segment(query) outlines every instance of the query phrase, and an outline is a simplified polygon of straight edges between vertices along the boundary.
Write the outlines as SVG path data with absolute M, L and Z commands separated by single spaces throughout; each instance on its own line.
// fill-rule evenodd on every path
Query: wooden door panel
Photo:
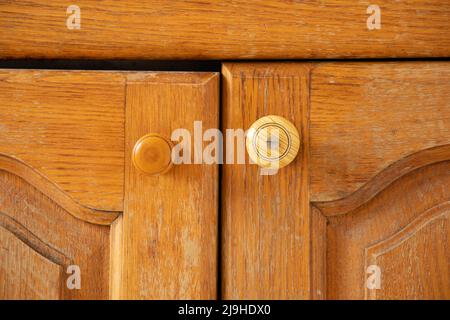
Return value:
M 49 299 L 53 300 L 61 298 L 61 289 L 63 282 L 64 267 L 56 263 L 35 251 L 14 234 L 4 227 L 5 224 L 3 220 L 0 229 L 0 280 L 0 299 Z M 4 215 L 1 219 L 4 220 Z
M 363 299 L 450 299 L 448 206 L 450 178 L 450 64 L 446 62 L 329 62 L 323 63 L 245 63 L 225 64 L 224 69 L 224 95 L 223 126 L 227 128 L 239 126 L 245 130 L 258 118 L 269 114 L 280 115 L 292 120 L 301 134 L 302 148 L 296 160 L 273 176 L 260 177 L 254 165 L 230 165 L 223 168 L 222 220 L 223 224 L 222 248 L 223 294 L 225 298 L 257 297 L 262 298 Z M 375 266 L 381 270 L 381 285 L 378 290 L 367 286 L 368 277 L 367 268 Z M 281 296 L 275 290 L 287 283 Z M 302 178 L 309 187 L 303 189 Z
M 395 163 L 420 151 L 443 145 L 450 144 L 450 64 L 446 62 L 382 62 L 346 63 L 320 63 L 312 70 L 311 89 L 311 196 L 313 201 L 330 201 L 344 198 L 357 191 L 378 174 Z M 438 155 L 431 155 L 428 160 L 440 159 Z M 397 173 L 403 168 L 396 168 L 393 173 Z
M 217 265 L 218 165 L 177 165 L 165 175 L 156 177 L 143 175 L 131 163 L 131 150 L 139 137 L 152 131 L 170 137 L 173 130 L 184 127 L 192 132 L 194 121 L 202 121 L 204 130 L 218 127 L 218 77 L 216 73 L 123 72 L 14 70 L 0 70 L 0 299 L 93 299 L 126 298 L 154 299 L 175 298 L 212 299 L 216 297 Z M 80 267 L 81 289 L 71 289 L 66 283 L 73 271 L 72 266 Z
M 24 179 L 6 171 L 0 169 L 0 226 L 1 234 L 0 249 L 1 253 L 0 266 L 0 299 L 107 299 L 109 292 L 109 227 L 85 222 L 75 217 L 57 204 L 45 190 L 39 190 L 31 185 Z M 73 273 L 68 266 L 79 266 L 80 272 L 81 288 L 71 290 L 65 283 Z
M 450 299 L 450 254 L 448 221 L 449 217 L 450 183 L 450 162 L 446 161 L 419 169 L 396 181 L 368 203 L 362 205 L 358 209 L 345 214 L 328 216 L 327 235 L 327 261 L 326 266 L 327 298 L 334 299 Z M 366 283 L 369 276 L 366 271 L 370 265 L 377 265 L 381 270 L 381 285 L 379 289 L 367 288 Z
M 313 208 L 312 241 L 316 243 L 312 256 L 313 280 L 316 284 L 316 291 L 325 292 L 328 299 L 450 299 L 448 204 L 449 199 L 450 121 L 450 65 L 445 62 L 400 62 L 394 63 L 324 63 L 313 69 L 311 84 L 311 196 Z M 377 290 L 367 286 L 371 266 L 379 267 L 381 284 Z
M 124 126 L 125 76 L 119 72 L 65 71 L 33 70 L 0 70 L 0 154 L 14 158 L 38 171 L 74 200 L 87 207 L 108 211 L 123 211 L 124 153 Z
M 372 265 L 378 265 L 383 272 L 383 287 L 379 290 L 370 290 L 366 288 L 365 298 L 378 299 L 413 299 L 419 297 L 427 299 L 448 299 L 450 295 L 450 271 L 450 241 L 449 237 L 450 201 L 430 209 L 421 215 L 403 229 L 391 237 L 366 249 L 365 260 L 365 266 Z M 409 279 L 409 282 L 399 281 L 399 279 Z
M 122 73 L 98 72 L 34 70 L 0 70 L 0 216 L 1 236 L 0 299 L 105 299 L 109 298 L 110 256 L 110 225 L 120 214 L 123 208 L 124 153 L 124 125 L 125 77 Z M 78 284 L 72 276 L 79 277 L 81 287 L 67 286 Z

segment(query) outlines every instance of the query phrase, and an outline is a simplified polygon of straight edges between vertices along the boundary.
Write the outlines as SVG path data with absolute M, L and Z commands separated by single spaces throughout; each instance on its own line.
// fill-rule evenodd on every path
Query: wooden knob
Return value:
M 152 175 L 158 175 L 167 172 L 172 166 L 171 156 L 172 146 L 171 141 L 157 134 L 148 134 L 140 138 L 136 143 L 133 149 L 132 160 L 135 167 L 144 173 Z
M 273 115 L 269 115 L 261 118 L 254 122 L 247 133 L 246 146 L 249 156 L 253 162 L 264 168 L 273 169 L 283 168 L 293 161 L 298 153 L 300 145 L 300 139 L 298 131 L 292 123 L 283 117 Z

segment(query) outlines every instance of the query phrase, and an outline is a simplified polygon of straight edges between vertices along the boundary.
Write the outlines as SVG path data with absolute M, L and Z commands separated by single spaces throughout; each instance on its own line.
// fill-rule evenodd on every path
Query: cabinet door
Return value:
M 132 298 L 215 298 L 216 291 L 217 166 L 179 166 L 162 176 L 148 176 L 137 171 L 131 163 L 132 149 L 139 136 L 154 132 L 168 137 L 177 128 L 191 128 L 194 120 L 202 120 L 204 127 L 217 126 L 218 90 L 217 75 L 210 73 L 96 72 L 24 70 L 0 70 L 0 299 L 85 299 Z
M 232 165 L 223 167 L 222 232 L 222 293 L 224 298 L 342 299 L 450 299 L 450 187 L 450 64 L 446 62 L 370 62 L 331 63 L 236 63 L 223 65 L 224 93 L 223 128 L 249 128 L 253 122 L 266 115 L 282 116 L 294 124 L 299 132 L 301 145 L 296 159 L 273 175 L 261 175 L 262 169 L 254 164 Z

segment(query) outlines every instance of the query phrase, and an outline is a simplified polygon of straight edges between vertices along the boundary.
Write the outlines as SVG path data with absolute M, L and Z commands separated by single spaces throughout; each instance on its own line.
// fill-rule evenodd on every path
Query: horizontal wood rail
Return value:
M 416 0 L 397 2 L 386 0 L 376 0 L 377 12 L 369 1 L 334 0 L 330 1 L 273 1 L 265 0 L 249 1 L 245 0 L 227 1 L 171 1 L 139 0 L 122 2 L 109 0 L 100 2 L 95 0 L 71 1 L 18 0 L 0 2 L 0 58 L 84 58 L 107 59 L 115 58 L 134 59 L 251 59 L 350 58 L 425 57 L 450 57 L 450 2 L 439 0 L 424 1 Z M 74 10 L 73 4 L 78 7 L 79 11 Z M 373 19 L 378 13 L 379 21 Z

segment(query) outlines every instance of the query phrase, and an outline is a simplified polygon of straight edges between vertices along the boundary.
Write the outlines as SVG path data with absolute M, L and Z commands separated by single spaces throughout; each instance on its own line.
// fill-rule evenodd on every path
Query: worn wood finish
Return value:
M 123 254 L 119 281 L 121 288 L 112 290 L 119 298 L 134 299 L 216 299 L 217 269 L 218 193 L 218 165 L 177 165 L 164 175 L 152 176 L 143 174 L 134 167 L 131 160 L 133 148 L 137 140 L 146 134 L 154 132 L 170 139 L 172 131 L 178 128 L 186 128 L 193 134 L 194 120 L 202 121 L 203 130 L 218 127 L 218 75 L 214 73 L 151 73 L 143 75 L 138 73 L 129 75 L 127 80 L 126 125 L 125 201 L 122 225 L 115 227 L 117 234 L 123 233 L 123 242 L 119 244 Z
M 328 217 L 327 236 L 327 298 L 334 299 L 450 299 L 450 229 L 449 225 L 450 209 L 450 162 L 446 161 L 418 169 L 396 181 L 369 202 L 358 209 L 343 215 Z M 369 276 L 366 272 L 369 265 L 377 265 L 381 270 L 381 285 L 379 290 L 367 289 L 366 282 Z
M 363 63 L 318 63 L 311 71 L 311 183 L 310 188 L 313 207 L 312 230 L 312 283 L 314 298 L 341 299 L 450 299 L 450 230 L 449 226 L 450 174 L 450 64 L 446 62 L 367 62 Z M 367 288 L 370 273 L 366 273 L 371 266 L 380 267 L 380 289 Z
M 365 256 L 366 265 L 378 265 L 383 272 L 384 269 L 383 286 L 378 290 L 370 290 L 366 288 L 365 297 L 373 299 L 450 299 L 450 220 L 450 201 L 430 209 L 421 215 L 403 229 L 391 237 L 366 249 Z
M 309 65 L 282 63 L 228 63 L 223 66 L 223 91 L 222 130 L 231 129 L 248 129 L 254 121 L 263 116 L 273 114 L 284 117 L 293 123 L 298 130 L 302 141 L 298 157 L 290 164 L 273 175 L 261 175 L 261 169 L 255 164 L 238 164 L 223 165 L 222 194 L 222 296 L 226 299 L 310 299 L 310 221 L 308 183 L 309 129 L 308 125 L 309 109 Z M 245 142 L 240 146 L 245 150 Z
M 450 62 L 372 62 L 356 63 L 319 63 L 312 72 L 311 89 L 311 200 L 316 201 L 329 201 L 345 198 L 360 189 L 358 196 L 347 200 L 347 210 L 360 197 L 370 198 L 393 180 L 417 167 L 438 161 L 444 156 L 446 151 L 442 149 L 433 151 L 434 147 L 450 144 Z M 365 184 L 390 166 L 390 170 L 377 178 L 378 183 L 373 190 L 368 190 Z M 418 157 L 411 155 L 426 149 L 431 149 Z M 401 160 L 406 162 L 397 167 L 393 164 Z
M 381 30 L 368 30 L 366 23 L 369 16 L 366 12 L 372 2 L 363 0 L 297 1 L 246 0 L 226 1 L 173 1 L 141 0 L 122 2 L 109 0 L 105 1 L 85 0 L 73 3 L 81 7 L 81 30 L 69 30 L 66 25 L 68 1 L 21 0 L 0 2 L 0 58 L 85 58 L 108 59 L 112 58 L 157 59 L 257 59 L 399 57 L 450 57 L 450 2 L 440 0 L 425 1 L 421 0 L 401 1 L 380 0 L 375 3 L 381 8 Z
M 47 71 L 41 70 L 0 70 L 0 154 L 16 159 L 35 170 L 46 178 L 65 194 L 84 206 L 102 210 L 121 211 L 123 207 L 124 153 L 124 76 L 118 72 Z
M 372 179 L 356 191 L 344 198 L 332 201 L 315 202 L 315 206 L 320 209 L 322 213 L 328 216 L 344 214 L 358 208 L 370 200 L 385 188 L 398 179 L 407 174 L 422 167 L 450 159 L 450 145 L 443 145 L 419 151 L 400 160 L 394 163 L 379 173 Z
M 295 125 L 301 138 L 299 155 L 292 163 L 276 172 L 264 172 L 255 164 L 227 164 L 223 166 L 221 205 L 222 215 L 222 298 L 230 299 L 450 299 L 450 102 L 450 64 L 445 62 L 355 63 L 228 63 L 223 66 L 223 92 L 222 129 L 247 129 L 256 120 L 268 114 L 283 116 Z M 218 75 L 213 73 L 141 73 L 34 71 L 1 70 L 0 75 L 0 275 L 0 298 L 55 299 L 156 299 L 172 298 L 215 299 L 217 293 L 218 165 L 177 165 L 164 175 L 150 176 L 140 173 L 132 163 L 132 150 L 139 138 L 153 131 L 168 139 L 176 128 L 192 129 L 194 120 L 202 120 L 203 130 L 219 126 Z M 79 265 L 81 269 L 81 290 L 69 290 L 66 285 L 68 265 Z M 381 268 L 381 286 L 379 290 L 368 289 L 366 269 L 372 264 Z
M 449 239 L 450 131 L 450 86 L 450 65 L 446 62 L 406 62 L 386 63 L 291 63 L 229 63 L 223 67 L 224 87 L 223 128 L 247 128 L 258 118 L 267 114 L 277 114 L 294 121 L 302 136 L 302 157 L 272 176 L 259 176 L 256 165 L 225 165 L 223 169 L 222 193 L 222 282 L 224 298 L 398 299 L 450 299 Z M 375 290 L 366 288 L 367 268 L 374 264 L 381 268 L 381 289 Z
M 7 229 L 0 225 L 0 241 L 1 245 L 0 256 L 0 297 L 3 299 L 11 299 L 15 300 L 20 299 L 34 300 L 39 299 L 55 300 L 61 298 L 60 294 L 61 288 L 64 283 L 62 276 L 64 271 L 62 266 L 41 255 L 28 246 Z
M 326 291 L 327 293 L 327 269 L 326 262 L 327 220 L 320 210 L 312 206 L 311 209 L 311 278 L 311 299 L 318 300 L 323 300 L 327 298 Z
M 40 190 L 48 197 L 73 216 L 85 221 L 96 224 L 107 225 L 111 224 L 116 219 L 120 213 L 118 212 L 114 212 L 95 210 L 81 205 L 76 202 L 69 196 L 41 174 L 32 168 L 17 160 L 0 154 L 0 170 L 6 171 L 15 175 L 27 181 L 27 183 Z
M 109 286 L 109 227 L 96 225 L 79 220 L 45 195 L 23 179 L 4 170 L 0 171 L 0 299 L 107 299 Z M 69 290 L 66 284 L 69 276 L 66 269 L 71 265 L 76 265 L 80 267 L 81 286 L 79 290 Z

